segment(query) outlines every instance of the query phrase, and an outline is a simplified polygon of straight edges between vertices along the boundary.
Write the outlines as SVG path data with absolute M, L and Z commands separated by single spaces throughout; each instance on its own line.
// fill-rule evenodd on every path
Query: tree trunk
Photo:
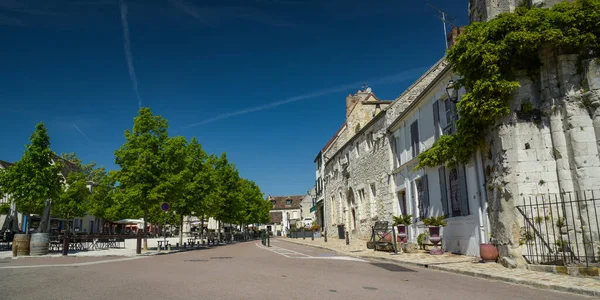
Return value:
M 204 220 L 205 216 L 206 215 L 202 214 L 201 224 L 200 237 L 202 240 L 204 237 Z
M 147 206 L 144 210 L 144 218 L 143 227 L 144 225 L 143 232 L 144 237 L 143 242 L 143 248 L 146 252 L 148 250 L 148 246 L 147 239 L 148 238 L 147 229 L 148 210 Z
M 182 245 L 183 245 L 183 227 L 184 217 L 182 214 L 180 217 L 180 222 L 179 239 L 179 244 Z
M 219 241 L 220 244 L 221 240 L 221 222 L 219 219 L 218 224 L 217 240 Z

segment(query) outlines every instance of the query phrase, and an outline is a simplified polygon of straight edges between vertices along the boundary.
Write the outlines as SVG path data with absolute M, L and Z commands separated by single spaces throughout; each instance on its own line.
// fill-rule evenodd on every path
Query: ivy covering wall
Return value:
M 447 53 L 447 58 L 455 73 L 462 77 L 456 84 L 467 89 L 457 106 L 460 118 L 457 122 L 457 130 L 455 134 L 442 136 L 432 147 L 419 155 L 419 163 L 416 168 L 431 167 L 445 164 L 450 166 L 469 161 L 477 149 L 482 146 L 487 130 L 510 112 L 509 104 L 513 92 L 520 87 L 516 77 L 518 71 L 526 70 L 532 78 L 539 76 L 540 60 L 540 50 L 550 50 L 556 54 L 579 54 L 582 58 L 595 57 L 600 53 L 600 0 L 578 0 L 574 2 L 562 2 L 549 9 L 545 9 L 523 5 L 517 8 L 514 13 L 504 13 L 487 22 L 475 22 L 466 27 L 464 33 L 458 36 L 456 43 Z

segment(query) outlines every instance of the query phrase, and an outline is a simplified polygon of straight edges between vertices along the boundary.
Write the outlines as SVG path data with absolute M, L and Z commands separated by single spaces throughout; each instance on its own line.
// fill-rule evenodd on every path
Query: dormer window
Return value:
M 286 201 L 286 205 L 289 205 L 287 206 L 292 205 L 292 200 L 291 199 L 287 199 Z
M 275 202 L 275 200 L 271 200 L 272 206 L 275 207 L 276 200 Z

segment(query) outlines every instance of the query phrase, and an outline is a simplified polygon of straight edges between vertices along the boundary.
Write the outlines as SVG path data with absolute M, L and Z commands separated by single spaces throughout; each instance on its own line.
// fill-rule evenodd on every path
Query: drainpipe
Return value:
M 479 149 L 476 153 L 474 158 L 475 162 L 477 184 L 479 191 L 479 204 L 478 215 L 479 227 L 480 243 L 487 243 L 487 236 L 486 232 L 489 232 L 488 226 L 489 222 L 487 212 L 487 192 L 485 186 L 486 179 L 485 178 L 485 173 L 483 170 L 483 158 Z M 483 178 L 483 183 L 481 182 Z

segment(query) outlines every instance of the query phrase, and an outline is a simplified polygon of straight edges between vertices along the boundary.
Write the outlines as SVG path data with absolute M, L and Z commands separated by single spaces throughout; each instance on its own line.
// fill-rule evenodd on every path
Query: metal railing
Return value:
M 523 204 L 516 207 L 523 218 L 525 226 L 521 228 L 519 244 L 526 246 L 526 252 L 523 256 L 528 263 L 535 264 L 561 265 L 565 266 L 572 265 L 600 266 L 600 201 L 598 192 L 590 191 L 572 192 L 557 194 L 539 195 L 523 198 Z

